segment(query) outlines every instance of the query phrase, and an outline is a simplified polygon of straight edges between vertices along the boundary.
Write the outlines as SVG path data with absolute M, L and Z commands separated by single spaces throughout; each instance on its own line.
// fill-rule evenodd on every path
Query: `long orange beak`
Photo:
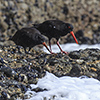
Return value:
M 78 42 L 72 30 L 71 32 L 70 32 L 74 39 L 77 44 L 78 44 Z

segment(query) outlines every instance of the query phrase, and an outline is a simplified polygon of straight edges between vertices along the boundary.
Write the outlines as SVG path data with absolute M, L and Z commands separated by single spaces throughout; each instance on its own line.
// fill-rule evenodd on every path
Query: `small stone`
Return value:
M 77 59 L 76 62 L 79 64 L 81 64 L 85 61 L 83 60 Z
M 28 10 L 28 5 L 25 3 L 20 3 L 20 6 L 22 10 Z
M 21 78 L 24 78 L 20 80 L 22 80 L 22 81 L 27 83 L 28 81 L 27 76 L 24 74 L 20 74 Z

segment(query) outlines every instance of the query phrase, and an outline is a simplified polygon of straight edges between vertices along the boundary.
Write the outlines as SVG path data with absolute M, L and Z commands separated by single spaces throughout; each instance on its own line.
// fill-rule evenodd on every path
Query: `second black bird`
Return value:
M 23 47 L 26 53 L 27 53 L 26 50 L 27 47 L 29 47 L 29 52 L 31 48 L 37 45 L 42 44 L 50 51 L 45 43 L 46 39 L 42 34 L 41 36 L 41 34 L 37 29 L 33 28 L 23 28 L 19 30 L 14 34 L 15 35 L 8 40 L 10 40 L 14 41 L 15 44 Z

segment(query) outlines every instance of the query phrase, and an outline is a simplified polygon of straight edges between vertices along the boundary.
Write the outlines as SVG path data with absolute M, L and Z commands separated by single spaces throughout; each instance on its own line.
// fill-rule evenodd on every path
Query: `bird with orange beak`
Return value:
M 43 23 L 38 24 L 34 24 L 32 25 L 42 33 L 40 34 L 42 34 L 48 37 L 49 41 L 49 43 L 50 51 L 48 51 L 52 54 L 53 53 L 51 48 L 51 44 L 50 40 L 53 38 L 56 38 L 56 43 L 58 46 L 61 52 L 62 53 L 69 54 L 67 52 L 63 51 L 59 44 L 59 38 L 68 34 L 69 33 L 72 35 L 76 43 L 78 44 L 78 42 L 73 32 L 73 26 L 71 24 L 63 22 L 64 21 L 56 20 L 46 20 L 48 21 L 44 21 Z M 46 45 L 45 43 L 44 45 Z

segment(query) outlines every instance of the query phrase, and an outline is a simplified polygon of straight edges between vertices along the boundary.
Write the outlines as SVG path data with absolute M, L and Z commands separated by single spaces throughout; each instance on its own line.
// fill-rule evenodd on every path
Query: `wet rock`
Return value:
M 79 51 L 75 51 L 77 52 L 72 52 L 68 55 L 73 59 L 79 59 L 80 58 L 80 54 Z
M 80 60 L 78 59 L 75 61 L 79 64 L 85 63 L 84 62 L 84 60 Z
M 25 3 L 20 3 L 20 6 L 22 10 L 28 10 L 28 5 Z
M 47 89 L 43 89 L 38 87 L 31 90 L 32 91 L 38 92 L 47 91 Z
M 4 87 L 5 85 L 1 82 L 0 81 L 0 86 Z
M 14 70 L 9 67 L 2 67 L 1 69 L 0 67 L 0 71 L 3 72 L 5 73 L 3 74 L 5 74 L 9 77 L 15 77 L 17 74 Z
M 28 89 L 25 85 L 21 84 L 20 86 L 23 93 L 24 92 L 25 93 Z
M 100 43 L 100 31 L 99 33 L 93 34 L 93 38 L 92 42 L 93 44 Z
M 8 100 L 6 99 L 10 98 L 8 94 L 5 92 L 3 91 L 1 92 L 2 96 L 1 95 L 2 99 Z
M 30 26 L 34 23 L 40 23 L 46 20 L 51 19 L 59 19 L 66 22 L 72 23 L 74 27 L 74 32 L 79 42 L 79 44 L 93 44 L 100 43 L 100 24 L 99 26 L 100 21 L 100 17 L 99 13 L 100 11 L 99 6 L 99 1 L 97 0 L 93 1 L 77 0 L 78 1 L 73 0 L 69 1 L 63 0 L 64 1 L 58 0 L 50 0 L 42 0 L 40 3 L 39 0 L 0 0 L 0 88 L 1 86 L 0 95 L 0 100 L 8 100 L 10 99 L 15 100 L 20 98 L 23 99 L 24 97 L 24 93 L 28 90 L 30 84 L 36 84 L 38 81 L 38 79 L 44 77 L 47 71 L 54 74 L 58 77 L 64 76 L 68 76 L 79 77 L 83 75 L 90 77 L 96 78 L 96 79 L 100 80 L 100 50 L 98 49 L 88 49 L 70 52 L 68 56 L 60 53 L 53 55 L 47 54 L 40 50 L 40 47 L 32 48 L 31 53 L 29 54 L 25 54 L 23 49 L 24 48 L 20 47 L 20 52 L 19 52 L 17 47 L 15 44 L 8 40 L 17 30 L 23 27 Z M 67 38 L 67 36 L 61 38 L 61 43 L 75 42 L 72 36 L 70 34 Z M 44 90 L 46 89 L 37 88 L 32 91 L 39 92 L 46 91 Z M 56 43 L 55 42 L 53 38 L 52 40 L 52 44 Z
M 30 89 L 32 88 L 28 86 L 31 84 L 36 84 L 38 81 L 38 79 L 44 77 L 47 71 L 54 74 L 58 77 L 65 76 L 79 77 L 83 75 L 87 75 L 86 76 L 95 78 L 99 80 L 100 78 L 100 50 L 98 49 L 88 49 L 76 51 L 70 52 L 68 56 L 60 53 L 52 55 L 51 54 L 47 54 L 42 51 L 38 51 L 37 49 L 33 50 L 33 48 L 30 54 L 20 53 L 19 53 L 17 48 L 13 46 L 9 45 L 5 47 L 6 46 L 1 45 L 1 48 L 2 52 L 0 52 L 1 59 L 0 60 L 0 86 L 3 88 L 1 92 L 0 93 L 2 92 L 3 96 L 1 94 L 1 98 L 4 98 L 4 96 L 8 98 L 17 98 L 19 97 L 24 98 L 24 94 L 28 89 L 29 87 Z M 46 90 L 44 89 L 40 89 L 36 88 L 38 89 L 33 89 L 33 91 L 40 92 Z M 2 91 L 6 92 L 4 93 L 4 95 Z M 23 47 L 22 50 L 23 52 Z

